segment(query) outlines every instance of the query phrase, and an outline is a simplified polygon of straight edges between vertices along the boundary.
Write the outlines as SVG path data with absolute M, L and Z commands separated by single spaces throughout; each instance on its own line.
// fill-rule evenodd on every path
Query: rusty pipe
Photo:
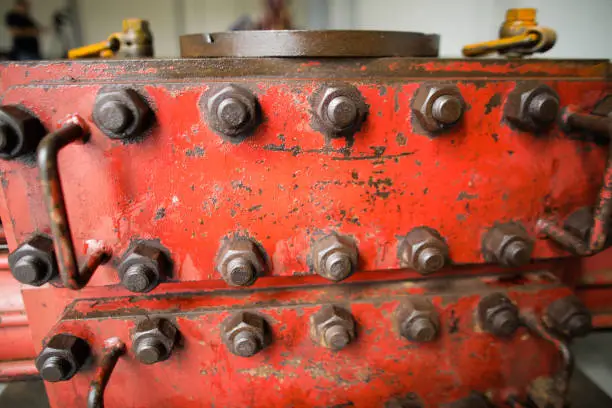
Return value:
M 556 387 L 559 391 L 559 395 L 561 400 L 565 401 L 567 393 L 569 389 L 569 385 L 574 369 L 574 358 L 568 344 L 561 339 L 553 335 L 543 324 L 540 319 L 530 312 L 521 315 L 524 325 L 534 334 L 549 342 L 557 348 L 561 356 L 561 367 L 555 375 L 554 379 Z
M 97 368 L 95 376 L 90 385 L 88 396 L 88 408 L 104 408 L 104 392 L 113 371 L 119 359 L 126 351 L 126 346 L 119 338 L 112 338 L 105 341 L 104 353 L 99 367 Z
M 565 229 L 557 225 L 554 221 L 543 218 L 538 220 L 536 227 L 539 233 L 552 240 L 564 248 L 577 255 L 586 256 L 596 254 L 603 249 L 609 233 L 609 221 L 612 215 L 612 116 L 603 117 L 595 115 L 570 112 L 564 119 L 565 125 L 570 129 L 585 130 L 606 135 L 609 140 L 607 161 L 602 184 L 594 211 L 592 225 L 587 243 Z
M 35 360 L 29 360 L 6 361 L 0 361 L 0 382 L 13 381 L 18 381 L 30 379 L 40 378 L 40 375 L 34 361 Z
M 107 249 L 99 250 L 91 255 L 81 270 L 79 269 L 67 213 L 63 190 L 60 177 L 58 156 L 61 149 L 77 141 L 87 142 L 89 134 L 81 124 L 73 122 L 67 124 L 58 130 L 45 136 L 39 145 L 37 152 L 37 161 L 47 210 L 49 214 L 51 230 L 61 279 L 65 287 L 75 290 L 81 289 L 88 283 L 98 266 L 104 263 L 109 259 L 111 254 Z

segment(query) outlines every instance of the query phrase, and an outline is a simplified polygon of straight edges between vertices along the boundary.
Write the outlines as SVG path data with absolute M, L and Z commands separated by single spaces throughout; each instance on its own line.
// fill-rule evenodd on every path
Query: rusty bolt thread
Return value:
M 435 272 L 443 268 L 445 263 L 446 255 L 440 248 L 433 247 L 429 247 L 421 250 L 417 257 L 416 268 L 420 273 L 427 274 Z
M 330 101 L 326 111 L 326 115 L 328 120 L 332 126 L 340 130 L 345 130 L 356 124 L 358 117 L 358 109 L 354 101 L 345 96 L 339 96 L 334 98 Z
M 237 130 L 244 126 L 250 119 L 250 116 L 248 108 L 243 102 L 238 99 L 232 97 L 228 97 L 219 103 L 216 113 L 223 126 L 233 130 Z
M 327 328 L 324 333 L 324 340 L 330 349 L 335 350 L 340 350 L 346 347 L 351 341 L 351 337 L 349 332 L 344 326 L 340 325 L 334 325 Z
M 409 320 L 402 325 L 401 332 L 402 336 L 411 341 L 420 342 L 429 342 L 434 340 L 437 335 L 437 327 L 429 318 L 421 317 Z
M 445 126 L 449 126 L 459 121 L 463 114 L 463 103 L 461 99 L 455 95 L 445 94 L 447 95 L 442 95 L 435 99 L 432 106 L 432 116 L 436 121 Z
M 259 340 L 254 334 L 247 330 L 242 330 L 235 335 L 232 341 L 232 352 L 238 356 L 243 357 L 250 357 L 262 350 L 262 345 Z
M 516 313 L 510 310 L 501 310 L 498 312 L 494 313 L 489 317 L 490 321 L 490 331 L 494 334 L 498 336 L 505 337 L 509 337 L 515 332 L 519 325 L 519 321 L 518 317 Z
M 478 312 L 480 323 L 483 329 L 496 336 L 503 337 L 510 337 L 516 331 L 520 324 L 520 320 L 518 310 L 511 300 L 501 293 L 493 293 L 482 298 L 479 303 L 478 308 Z
M 134 264 L 127 269 L 122 279 L 122 283 L 129 291 L 141 293 L 147 292 L 157 286 L 159 282 L 157 274 L 148 266 L 144 264 Z
M 323 276 L 327 277 L 332 280 L 339 281 L 344 279 L 351 275 L 352 271 L 352 265 L 350 257 L 346 254 L 342 252 L 333 252 L 326 257 L 323 264 L 321 268 Z
M 57 382 L 67 380 L 71 369 L 71 362 L 66 359 L 59 356 L 49 356 L 42 365 L 42 367 L 40 370 L 41 377 L 46 381 L 51 382 Z
M 15 278 L 20 282 L 26 284 L 34 284 L 44 279 L 45 275 L 47 275 L 47 266 L 44 262 L 33 255 L 25 255 L 17 261 L 11 270 Z
M 592 331 L 592 317 L 582 302 L 572 296 L 556 300 L 549 305 L 546 311 L 546 318 L 550 325 L 558 332 L 570 338 L 581 337 L 586 335 Z
M 136 348 L 135 353 L 139 361 L 145 364 L 154 364 L 158 362 L 162 361 L 168 358 L 169 352 L 161 340 L 157 338 L 152 336 L 141 339 L 138 343 Z
M 256 279 L 256 272 L 254 267 L 252 263 L 246 259 L 241 257 L 237 257 L 230 260 L 227 265 L 227 280 L 229 284 L 237 286 L 246 286 L 252 284 Z
M 560 108 L 559 99 L 548 93 L 543 93 L 535 96 L 528 105 L 528 113 L 533 120 L 539 124 L 546 125 L 553 123 L 556 119 Z
M 98 114 L 98 120 L 103 124 L 105 128 L 114 133 L 121 133 L 131 126 L 134 120 L 134 116 L 128 107 L 116 100 L 111 100 L 106 102 L 99 108 Z
M 531 255 L 531 251 L 527 243 L 521 240 L 517 240 L 507 245 L 503 252 L 501 263 L 508 266 L 521 266 L 526 264 L 530 261 Z

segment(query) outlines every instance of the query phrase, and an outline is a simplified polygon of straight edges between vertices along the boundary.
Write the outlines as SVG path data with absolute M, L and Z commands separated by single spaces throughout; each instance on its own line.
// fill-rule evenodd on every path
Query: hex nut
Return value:
M 355 322 L 351 313 L 347 310 L 338 306 L 332 305 L 325 305 L 310 317 L 310 329 L 313 340 L 317 343 L 325 347 L 335 351 L 341 350 L 354 340 L 356 335 Z
M 477 309 L 479 322 L 482 329 L 499 337 L 509 337 L 516 331 L 520 323 L 518 308 L 513 304 L 511 300 L 501 293 L 493 293 L 481 298 Z
M 523 226 L 517 223 L 511 222 L 509 223 L 497 224 L 488 230 L 483 237 L 482 244 L 482 253 L 485 261 L 493 263 L 496 262 L 503 266 L 510 267 L 518 267 L 529 263 L 534 247 L 534 243 Z
M 223 244 L 217 256 L 216 268 L 223 278 L 229 285 L 236 286 L 247 286 L 253 284 L 257 278 L 265 273 L 267 266 L 261 250 L 252 240 L 243 238 L 229 240 Z
M 138 360 L 144 364 L 153 364 L 168 359 L 172 352 L 177 336 L 178 331 L 174 325 L 169 320 L 162 318 L 151 318 L 139 322 L 132 336 L 132 348 Z
M 134 138 L 142 134 L 151 125 L 153 117 L 153 113 L 144 99 L 136 90 L 129 88 L 124 89 L 104 89 L 99 92 L 96 98 L 93 111 L 93 120 L 97 127 L 106 135 L 112 139 L 127 139 Z
M 52 239 L 43 235 L 38 234 L 33 236 L 22 244 L 14 251 L 9 255 L 8 260 L 12 275 L 20 282 L 34 286 L 40 286 L 52 280 L 58 276 L 58 268 Z
M 150 243 L 141 241 L 133 244 L 126 252 L 122 258 L 118 267 L 119 276 L 123 285 L 129 290 L 133 292 L 148 292 L 155 288 L 160 282 L 170 275 L 171 269 L 171 261 L 167 253 L 157 246 L 155 246 Z
M 414 117 L 425 131 L 432 133 L 439 132 L 450 128 L 459 122 L 463 115 L 465 108 L 465 102 L 459 90 L 456 86 L 437 84 L 424 84 L 416 91 L 412 104 L 412 110 Z
M 560 109 L 560 101 L 556 92 L 546 85 L 537 85 L 525 83 L 518 85 L 514 90 L 509 93 L 504 106 L 504 117 L 513 125 L 522 130 L 533 131 L 541 130 L 553 124 L 557 119 Z
M 222 339 L 231 353 L 241 357 L 251 357 L 263 349 L 268 344 L 267 324 L 263 317 L 253 313 L 247 312 L 238 312 L 224 321 L 222 325 Z
M 316 128 L 329 137 L 345 137 L 354 135 L 361 127 L 367 118 L 368 112 L 368 107 L 360 91 L 354 86 L 347 84 L 334 84 L 322 89 L 314 99 L 313 110 L 315 111 L 314 122 Z
M 80 369 L 90 355 L 90 348 L 86 341 L 73 335 L 69 334 L 60 333 L 51 338 L 37 357 L 35 363 L 38 370 L 45 381 L 54 382 L 70 380 Z
M 570 296 L 553 301 L 547 308 L 545 314 L 547 323 L 558 332 L 567 337 L 571 338 L 578 337 L 582 337 L 590 333 L 593 327 L 591 315 L 589 311 L 579 299 L 574 296 Z
M 252 133 L 262 121 L 262 111 L 258 99 L 254 93 L 247 89 L 234 85 L 230 85 L 223 88 L 215 93 L 207 99 L 206 107 L 208 124 L 215 132 L 233 142 L 239 142 Z
M 396 321 L 400 335 L 408 340 L 415 342 L 431 342 L 437 337 L 440 325 L 439 316 L 433 304 L 429 301 L 425 299 L 414 299 L 400 304 L 395 313 Z
M 39 143 L 46 134 L 46 130 L 38 118 L 21 107 L 16 105 L 5 105 L 0 107 L 0 159 L 10 160 L 30 154 L 35 152 Z
M 422 274 L 427 274 L 435 272 L 443 268 L 448 258 L 449 249 L 446 243 L 438 232 L 428 227 L 418 227 L 411 230 L 401 242 L 398 247 L 399 251 L 400 265 L 403 267 L 412 268 Z
M 353 239 L 347 236 L 332 233 L 320 239 L 313 244 L 312 249 L 312 255 L 314 270 L 320 275 L 332 281 L 339 281 L 345 279 L 351 275 L 357 267 L 358 263 L 358 257 L 357 246 Z

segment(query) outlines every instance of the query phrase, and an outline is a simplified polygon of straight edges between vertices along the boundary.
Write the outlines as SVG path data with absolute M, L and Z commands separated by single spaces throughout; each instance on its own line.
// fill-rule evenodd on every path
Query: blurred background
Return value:
M 284 6 L 286 16 L 291 27 L 305 29 L 375 29 L 416 31 L 441 34 L 441 57 L 459 57 L 462 45 L 497 38 L 498 29 L 507 8 L 533 7 L 538 9 L 538 20 L 542 25 L 556 29 L 559 38 L 555 47 L 546 54 L 546 58 L 612 58 L 612 43 L 609 39 L 608 25 L 612 17 L 612 0 L 337 0 L 286 0 Z M 267 1 L 262 0 L 29 0 L 31 16 L 41 29 L 39 39 L 41 56 L 48 59 L 61 58 L 67 49 L 104 40 L 111 33 L 121 30 L 122 19 L 134 17 L 149 20 L 154 37 L 155 53 L 157 57 L 179 57 L 178 37 L 184 34 L 223 31 L 233 28 L 250 28 L 266 20 Z M 0 0 L 0 12 L 4 23 L 0 30 L 0 52 L 7 56 L 13 42 L 4 17 L 14 6 L 15 0 Z

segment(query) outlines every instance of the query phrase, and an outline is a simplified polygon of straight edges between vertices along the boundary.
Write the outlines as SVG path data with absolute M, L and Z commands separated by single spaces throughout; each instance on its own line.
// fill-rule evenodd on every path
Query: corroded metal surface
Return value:
M 84 337 L 93 349 L 93 361 L 69 381 L 47 385 L 53 406 L 83 406 L 107 337 L 117 336 L 129 346 L 107 389 L 107 406 L 202 406 L 383 406 L 414 392 L 426 407 L 457 402 L 471 395 L 485 396 L 495 402 L 524 401 L 529 389 L 548 390 L 562 362 L 557 346 L 513 322 L 506 339 L 496 337 L 478 320 L 478 304 L 487 294 L 502 293 L 515 305 L 520 320 L 526 312 L 540 320 L 549 304 L 572 295 L 572 289 L 593 313 L 596 328 L 612 324 L 609 290 L 600 286 L 612 280 L 606 270 L 612 262 L 607 251 L 597 256 L 598 265 L 583 263 L 539 232 L 536 221 L 547 216 L 560 224 L 579 209 L 594 206 L 606 167 L 608 145 L 554 122 L 536 131 L 519 129 L 505 119 L 504 107 L 511 93 L 524 82 L 553 89 L 562 107 L 574 104 L 576 112 L 590 113 L 610 91 L 607 61 L 474 61 L 396 58 L 317 59 L 219 59 L 37 63 L 0 65 L 2 104 L 21 104 L 51 131 L 76 112 L 92 133 L 87 144 L 67 144 L 53 163 L 61 172 L 62 182 L 24 161 L 0 162 L 0 209 L 12 250 L 35 232 L 70 239 L 77 266 L 106 248 L 115 254 L 80 291 L 47 285 L 23 291 L 37 352 L 47 338 L 60 331 Z M 93 122 L 94 103 L 101 90 L 131 88 L 146 101 L 156 119 L 150 128 L 131 139 L 117 140 L 106 136 Z M 248 90 L 261 110 L 261 118 L 244 139 L 228 137 L 211 125 L 208 98 L 231 85 Z M 122 255 L 136 243 L 144 241 L 167 251 L 172 266 L 160 284 L 148 293 L 135 295 L 120 285 Z M 139 322 L 150 316 L 164 316 L 179 330 L 177 343 L 168 359 L 146 367 L 135 356 L 131 339 Z M 249 288 L 229 286 L 216 266 L 227 242 L 248 239 L 261 267 Z M 408 232 L 427 225 L 444 245 L 444 267 L 427 276 L 410 269 L 404 253 Z M 528 255 L 502 268 L 483 253 L 483 239 L 489 230 L 511 222 L 519 227 Z M 316 245 L 333 233 L 346 238 L 352 251 L 340 265 L 350 266 L 350 277 L 334 283 L 316 274 L 317 265 L 326 263 L 329 253 Z M 428 109 L 424 112 L 453 126 L 422 126 L 413 103 L 418 90 L 442 87 L 453 89 L 449 115 Z M 424 315 L 400 314 L 401 304 L 428 300 L 436 310 Z M 230 126 L 246 123 L 238 105 L 214 109 Z M 338 311 L 312 326 L 311 316 L 330 305 L 351 314 L 354 326 Z M 335 93 L 327 105 L 320 102 L 328 89 L 356 92 L 353 105 Z M 230 320 L 247 312 L 257 316 L 257 323 Z M 316 115 L 328 121 L 336 132 L 320 127 Z M 359 124 L 346 133 L 336 131 L 351 121 Z M 563 279 L 564 285 L 547 273 L 529 274 L 548 269 Z M 64 200 L 64 213 L 57 213 L 57 200 Z M 72 235 L 61 227 L 69 217 Z M 54 199 L 47 212 L 43 197 Z
M 345 31 L 341 30 L 311 31 L 289 30 L 261 30 L 259 31 L 240 31 L 184 35 L 180 37 L 181 56 L 185 58 L 204 57 L 306 57 L 311 58 L 332 57 L 438 57 L 439 35 L 410 32 L 376 31 Z
M 272 289 L 249 292 L 242 290 L 212 292 L 207 295 L 183 294 L 140 297 L 115 297 L 104 299 L 78 301 L 72 304 L 52 331 L 66 332 L 86 338 L 92 346 L 94 354 L 101 355 L 105 339 L 111 335 L 127 339 L 141 318 L 160 313 L 174 321 L 182 337 L 182 346 L 166 361 L 154 366 L 143 366 L 129 354 L 116 367 L 106 394 L 107 406 L 150 406 L 172 397 L 171 406 L 191 407 L 217 405 L 230 407 L 245 406 L 255 407 L 286 406 L 304 407 L 327 406 L 383 407 L 386 400 L 412 390 L 429 408 L 461 398 L 474 391 L 487 392 L 492 401 L 501 405 L 510 395 L 524 402 L 528 385 L 537 378 L 554 376 L 557 372 L 558 349 L 522 327 L 511 338 L 499 339 L 481 329 L 474 312 L 481 297 L 500 291 L 507 294 L 522 310 L 532 310 L 538 317 L 548 304 L 571 293 L 545 273 L 526 276 L 514 285 L 487 279 L 457 279 L 444 288 L 427 289 L 428 284 L 391 283 L 345 285 L 332 291 L 325 287 Z M 258 353 L 248 358 L 233 355 L 224 345 L 223 322 L 234 312 L 247 311 L 263 317 L 269 325 L 272 336 L 270 344 Z M 356 322 L 355 340 L 341 350 L 334 351 L 320 345 L 311 337 L 309 318 L 320 310 L 320 305 L 338 304 L 350 311 Z M 401 303 L 410 299 L 430 299 L 439 314 L 441 331 L 436 339 L 427 343 L 410 343 L 393 323 L 393 312 Z M 64 400 L 83 407 L 94 368 L 89 368 L 68 383 L 48 384 L 48 392 L 52 405 Z M 33 331 L 36 342 L 48 333 L 38 328 Z

